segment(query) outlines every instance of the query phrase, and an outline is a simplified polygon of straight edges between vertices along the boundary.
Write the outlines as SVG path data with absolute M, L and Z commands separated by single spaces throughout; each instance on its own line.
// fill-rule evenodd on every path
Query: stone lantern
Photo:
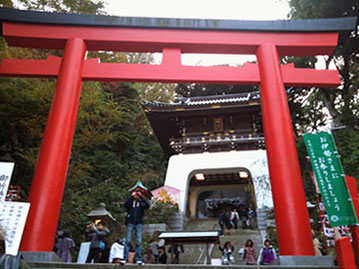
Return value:
M 93 210 L 86 216 L 88 217 L 96 223 L 102 220 L 106 222 L 107 223 L 109 223 L 116 220 L 109 211 L 106 210 L 106 206 L 105 203 L 100 203 L 98 208 L 94 210 Z

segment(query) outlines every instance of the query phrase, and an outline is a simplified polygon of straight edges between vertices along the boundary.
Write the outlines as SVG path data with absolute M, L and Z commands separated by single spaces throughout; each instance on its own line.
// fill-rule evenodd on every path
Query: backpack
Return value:
M 99 241 L 99 246 L 100 250 L 104 250 L 105 248 L 105 243 L 103 241 Z

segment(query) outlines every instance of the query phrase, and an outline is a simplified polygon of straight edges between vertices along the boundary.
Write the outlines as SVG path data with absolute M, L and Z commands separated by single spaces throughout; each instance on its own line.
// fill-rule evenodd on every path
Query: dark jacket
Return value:
M 125 223 L 126 225 L 129 223 L 136 225 L 137 224 L 142 224 L 143 220 L 144 210 L 149 208 L 150 207 L 149 203 L 143 198 L 141 196 L 139 201 L 137 201 L 131 196 L 124 204 L 123 206 L 127 209 L 128 214 L 127 214 Z
M 184 250 L 183 245 L 181 244 L 177 245 L 179 244 L 174 244 L 169 248 L 168 252 L 171 253 L 173 250 L 173 252 L 175 255 L 179 255 L 181 251 L 183 254 Z
M 166 264 L 167 262 L 167 256 L 166 252 L 162 252 L 164 253 L 160 253 L 158 259 L 158 264 Z
M 91 249 L 100 247 L 100 241 L 106 243 L 107 239 L 106 238 L 108 234 L 108 232 L 106 229 L 102 230 L 99 230 L 96 228 L 86 233 L 86 239 L 90 241 L 91 241 L 90 248 Z

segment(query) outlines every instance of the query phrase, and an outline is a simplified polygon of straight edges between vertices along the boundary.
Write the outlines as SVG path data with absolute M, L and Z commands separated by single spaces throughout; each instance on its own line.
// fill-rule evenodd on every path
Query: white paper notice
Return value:
M 7 195 L 8 189 L 10 182 L 14 166 L 14 163 L 8 162 L 0 162 L 0 201 L 5 201 L 6 195 Z
M 5 250 L 6 254 L 14 255 L 15 256 L 17 255 L 21 240 L 28 213 L 30 205 L 30 203 L 18 202 L 0 202 L 0 223 L 3 228 L 5 232 Z
M 80 246 L 80 250 L 78 256 L 77 263 L 86 263 L 86 261 L 90 248 L 90 244 L 92 243 L 88 242 L 82 242 Z

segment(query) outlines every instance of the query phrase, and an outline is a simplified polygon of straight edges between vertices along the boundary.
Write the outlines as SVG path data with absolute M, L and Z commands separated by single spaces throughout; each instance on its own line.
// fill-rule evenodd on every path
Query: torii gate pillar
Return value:
M 76 122 L 81 92 L 82 78 L 82 73 L 86 49 L 84 41 L 78 38 L 71 38 L 66 43 L 60 67 L 55 93 L 49 114 L 38 159 L 28 200 L 31 204 L 29 214 L 20 247 L 22 251 L 50 251 L 53 247 L 59 213 L 60 212 L 68 165 Z M 39 225 L 39 220 L 46 221 L 45 225 Z
M 279 58 L 276 46 L 271 44 L 264 44 L 259 46 L 256 53 L 261 81 L 260 88 L 262 112 L 262 116 L 270 177 L 272 190 L 276 222 L 281 255 L 314 255 L 309 217 L 301 174 L 288 104 L 281 72 Z M 291 238 L 288 240 L 289 234 Z

